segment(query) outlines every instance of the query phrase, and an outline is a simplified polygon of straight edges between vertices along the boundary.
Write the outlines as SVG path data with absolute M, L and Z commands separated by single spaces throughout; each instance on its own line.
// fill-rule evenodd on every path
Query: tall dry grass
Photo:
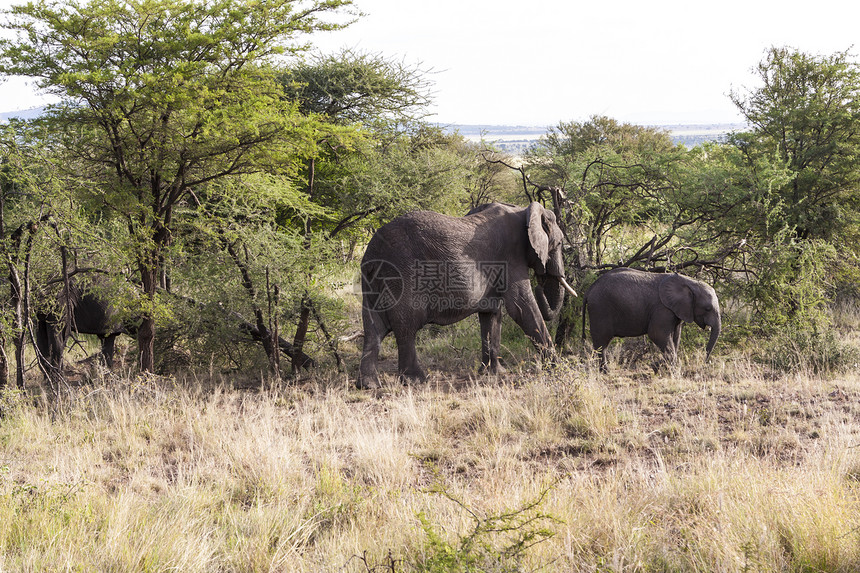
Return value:
M 226 381 L 115 378 L 107 374 L 52 401 L 6 393 L 0 407 L 0 571 L 431 571 L 442 559 L 426 528 L 462 554 L 473 550 L 459 544 L 480 520 L 521 508 L 545 494 L 538 510 L 554 519 L 540 522 L 555 536 L 505 558 L 501 533 L 485 533 L 486 554 L 481 571 L 860 571 L 860 376 L 814 377 L 808 374 L 777 376 L 742 356 L 686 365 L 671 373 L 653 375 L 649 369 L 616 369 L 604 377 L 576 361 L 544 372 L 525 367 L 494 379 L 435 374 L 427 384 L 404 387 L 392 380 L 377 394 L 353 390 L 344 376 L 332 374 L 261 390 L 235 389 Z

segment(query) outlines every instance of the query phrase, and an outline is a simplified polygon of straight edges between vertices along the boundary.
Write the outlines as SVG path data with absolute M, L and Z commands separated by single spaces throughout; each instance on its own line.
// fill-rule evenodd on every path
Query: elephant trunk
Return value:
M 552 322 L 558 315 L 562 307 L 565 294 L 565 290 L 559 278 L 546 275 L 539 280 L 539 284 L 535 289 L 535 297 L 542 316 L 546 322 Z
M 719 337 L 721 330 L 721 320 L 719 316 L 717 316 L 710 326 L 711 329 L 710 333 L 709 340 L 706 347 L 706 361 L 707 361 Z

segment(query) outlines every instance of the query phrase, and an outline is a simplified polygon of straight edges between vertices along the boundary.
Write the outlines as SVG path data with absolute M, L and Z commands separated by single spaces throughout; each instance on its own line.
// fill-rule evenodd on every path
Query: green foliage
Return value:
M 315 30 L 339 28 L 320 17 L 351 3 L 347 0 L 328 0 L 298 5 L 291 1 L 261 2 L 226 0 L 205 4 L 175 0 L 108 1 L 99 3 L 31 4 L 15 7 L 4 27 L 18 33 L 16 38 L 0 40 L 0 73 L 36 77 L 40 87 L 63 98 L 44 120 L 67 187 L 74 190 L 81 205 L 103 205 L 102 214 L 119 218 L 127 228 L 126 258 L 139 274 L 145 300 L 139 304 L 142 318 L 139 334 L 142 368 L 151 369 L 157 310 L 155 304 L 167 249 L 178 240 L 176 218 L 184 205 L 201 205 L 197 191 L 217 181 L 278 168 L 291 173 L 293 163 L 313 153 L 315 121 L 298 113 L 295 105 L 285 100 L 274 67 L 278 56 L 302 50 L 295 37 Z
M 831 368 L 831 362 L 842 362 L 823 333 L 830 327 L 828 306 L 837 288 L 846 294 L 845 279 L 855 274 L 850 268 L 856 258 L 857 223 L 860 212 L 856 191 L 860 180 L 860 140 L 856 128 L 860 118 L 860 70 L 844 51 L 828 56 L 814 56 L 788 48 L 771 48 L 756 69 L 761 85 L 744 93 L 733 92 L 731 97 L 752 128 L 750 132 L 734 134 L 720 152 L 727 176 L 731 177 L 731 194 L 723 199 L 731 207 L 714 227 L 745 241 L 728 272 L 724 274 L 728 292 L 743 299 L 747 325 L 756 333 L 777 334 L 772 346 L 773 361 L 788 367 L 816 361 L 807 355 L 820 349 L 824 363 L 808 365 L 815 370 Z
M 765 333 L 792 323 L 801 328 L 822 328 L 828 326 L 827 304 L 829 300 L 830 273 L 837 254 L 833 246 L 823 241 L 811 241 L 775 243 L 770 247 L 761 245 L 757 254 L 762 259 L 757 261 L 757 268 L 761 269 L 756 281 L 749 281 L 746 286 L 749 290 L 748 297 L 756 310 L 753 315 L 756 325 Z
M 576 281 L 583 281 L 587 270 L 620 265 L 691 272 L 715 285 L 722 299 L 730 301 L 728 322 L 756 335 L 790 331 L 812 336 L 828 326 L 828 303 L 835 292 L 849 293 L 860 219 L 857 189 L 860 184 L 860 131 L 860 70 L 846 51 L 827 56 L 813 56 L 787 48 L 771 48 L 757 69 L 761 85 L 744 93 L 733 92 L 732 99 L 751 125 L 751 132 L 731 135 L 728 144 L 709 144 L 689 150 L 672 145 L 667 134 L 597 116 L 585 122 L 562 123 L 547 134 L 529 155 L 529 176 L 546 187 L 562 187 L 552 198 L 573 248 L 567 260 Z M 555 342 L 563 344 L 576 321 L 575 303 L 567 303 Z
M 420 122 L 430 101 L 428 83 L 422 71 L 382 57 L 346 50 L 338 54 L 326 56 L 316 55 L 283 71 L 279 77 L 287 101 L 295 102 L 302 113 L 320 120 L 315 134 L 316 152 L 297 174 L 296 185 L 304 188 L 310 200 L 329 210 L 327 217 L 314 217 L 303 226 L 305 234 L 321 231 L 332 237 L 359 228 L 370 218 L 387 220 L 398 214 L 397 206 L 405 203 L 413 208 L 416 202 L 412 184 L 428 189 L 425 207 L 438 197 L 436 175 L 451 170 L 446 152 L 452 141 L 441 130 Z
M 860 363 L 860 351 L 857 347 L 841 341 L 833 330 L 829 329 L 810 328 L 809 325 L 801 325 L 791 323 L 768 338 L 759 348 L 756 359 L 780 372 L 792 373 L 803 372 L 816 375 L 827 374 L 835 374 L 854 371 Z
M 788 48 L 770 48 L 756 70 L 762 85 L 744 94 L 734 91 L 731 98 L 753 129 L 751 133 L 737 136 L 733 141 L 744 153 L 747 162 L 752 165 L 764 156 L 771 156 L 790 173 L 790 177 L 778 190 L 785 204 L 784 219 L 800 238 L 838 239 L 851 225 L 856 225 L 858 207 L 856 189 L 860 181 L 857 159 L 860 148 L 860 132 L 856 129 L 860 116 L 860 69 L 845 51 L 826 56 L 816 56 Z
M 344 50 L 338 54 L 312 56 L 308 61 L 301 61 L 283 72 L 280 81 L 284 84 L 286 97 L 290 100 L 299 102 L 302 111 L 307 114 L 319 114 L 329 122 L 342 125 L 361 125 L 378 130 L 389 131 L 392 127 L 384 125 L 388 121 L 405 123 L 424 114 L 429 101 L 429 85 L 425 75 L 419 68 L 406 67 L 403 63 L 377 55 L 356 52 L 352 50 Z
M 467 181 L 474 163 L 475 151 L 461 145 L 458 136 L 446 136 L 437 128 L 428 128 L 412 135 L 402 135 L 366 150 L 363 155 L 352 158 L 349 174 L 335 184 L 339 194 L 352 211 L 372 211 L 372 221 L 379 225 L 409 210 L 427 209 L 461 215 L 468 210 Z
M 670 166 L 679 159 L 679 152 L 675 149 L 667 132 L 658 129 L 632 125 L 601 116 L 595 116 L 586 122 L 561 123 L 550 131 L 528 155 L 536 179 L 548 185 L 563 187 L 565 194 L 565 220 L 570 239 L 577 247 L 580 264 L 597 267 L 604 263 L 613 235 L 627 226 L 642 225 L 655 218 L 666 219 L 666 189 L 673 184 L 669 179 Z
M 418 517 L 426 537 L 422 556 L 418 557 L 414 566 L 415 571 L 430 573 L 477 573 L 481 572 L 516 573 L 524 571 L 523 562 L 530 548 L 554 536 L 555 532 L 545 524 L 559 524 L 558 519 L 541 511 L 540 507 L 544 502 L 549 490 L 545 489 L 534 499 L 513 510 L 482 516 L 448 491 L 443 485 L 438 484 L 429 491 L 440 495 L 455 503 L 471 517 L 472 527 L 464 534 L 458 535 L 455 543 L 451 543 L 446 535 L 437 530 L 428 517 L 422 511 Z

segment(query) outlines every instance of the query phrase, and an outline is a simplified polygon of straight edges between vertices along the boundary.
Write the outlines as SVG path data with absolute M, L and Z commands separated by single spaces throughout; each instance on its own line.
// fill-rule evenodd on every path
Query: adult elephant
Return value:
M 710 334 L 706 349 L 706 361 L 715 345 L 722 329 L 719 302 L 713 287 L 702 282 L 679 274 L 651 273 L 628 268 L 618 268 L 605 273 L 594 282 L 585 295 L 583 307 L 583 337 L 585 325 L 585 313 L 587 307 L 593 346 L 598 353 L 601 371 L 607 371 L 605 349 L 614 337 L 633 337 L 647 334 L 662 352 L 665 359 L 671 364 L 676 361 L 682 323 L 694 322 L 702 328 L 710 327 Z
M 482 342 L 481 369 L 498 372 L 502 306 L 539 350 L 545 353 L 552 352 L 552 340 L 545 322 L 553 319 L 562 306 L 565 290 L 577 295 L 565 281 L 562 254 L 563 235 L 552 212 L 535 202 L 524 208 L 496 203 L 479 206 L 462 218 L 426 211 L 416 212 L 399 217 L 380 228 L 369 243 L 361 264 L 364 342 L 357 383 L 360 388 L 378 387 L 377 363 L 380 344 L 387 334 L 394 332 L 398 350 L 398 370 L 401 377 L 422 380 L 427 378 L 417 359 L 415 340 L 417 332 L 428 323 L 444 325 L 455 323 L 475 313 L 479 314 Z M 537 287 L 532 292 L 529 268 L 535 272 Z
M 63 373 L 64 351 L 68 338 L 72 332 L 97 335 L 101 342 L 101 354 L 106 366 L 112 367 L 115 348 L 115 339 L 120 334 L 130 334 L 129 329 L 119 320 L 117 311 L 105 297 L 93 290 L 86 290 L 76 281 L 70 281 L 68 299 L 65 295 L 65 288 L 61 290 L 52 303 L 36 311 L 36 330 L 35 334 L 39 360 L 44 370 L 52 375 Z

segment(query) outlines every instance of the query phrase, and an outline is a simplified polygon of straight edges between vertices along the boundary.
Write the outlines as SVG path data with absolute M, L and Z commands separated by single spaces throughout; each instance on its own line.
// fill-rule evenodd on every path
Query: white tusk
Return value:
M 569 292 L 574 296 L 578 296 L 576 292 L 566 281 L 563 277 L 558 277 L 559 280 L 565 289 Z

